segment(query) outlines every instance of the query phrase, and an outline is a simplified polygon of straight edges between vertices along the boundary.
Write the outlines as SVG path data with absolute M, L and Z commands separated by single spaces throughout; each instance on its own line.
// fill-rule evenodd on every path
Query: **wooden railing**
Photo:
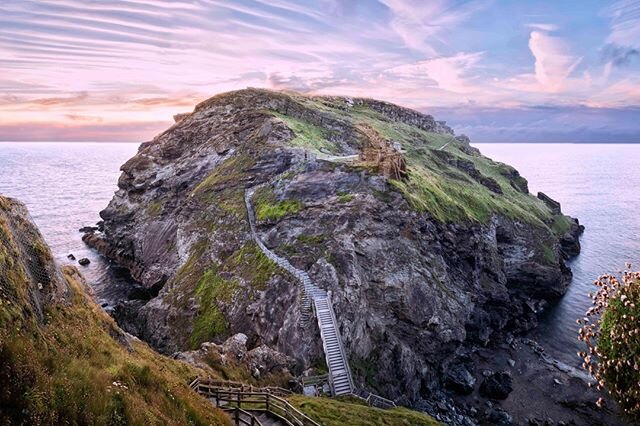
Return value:
M 236 407 L 226 407 L 222 409 L 229 414 L 237 426 L 263 426 L 263 424 L 252 414 L 240 408 Z
M 248 411 L 253 411 L 266 412 L 278 418 L 288 426 L 320 426 L 320 424 L 310 418 L 296 408 L 284 399 L 274 394 L 264 390 L 260 392 L 250 391 L 245 391 L 238 388 L 218 387 L 210 384 L 205 380 L 196 379 L 189 385 L 193 390 L 202 395 L 215 401 L 217 407 L 221 407 L 225 406 L 242 409 Z
M 290 390 L 279 387 L 269 386 L 263 387 L 259 387 L 236 381 L 218 380 L 206 378 L 197 378 L 192 384 L 197 381 L 198 386 L 202 388 L 215 388 L 236 389 L 245 392 L 268 393 L 277 396 L 286 397 L 294 393 Z

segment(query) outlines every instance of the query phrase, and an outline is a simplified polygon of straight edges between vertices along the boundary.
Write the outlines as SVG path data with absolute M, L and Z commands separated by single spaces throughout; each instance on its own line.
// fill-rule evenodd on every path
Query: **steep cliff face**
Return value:
M 86 234 L 85 241 L 127 268 L 148 289 L 150 300 L 129 301 L 118 307 L 116 315 L 121 325 L 166 352 L 194 348 L 204 341 L 219 341 L 240 331 L 249 337 L 249 347 L 265 344 L 297 359 L 302 369 L 322 359 L 317 327 L 300 327 L 300 294 L 295 279 L 269 261 L 252 241 L 243 200 L 245 189 L 263 184 L 253 196 L 261 241 L 330 291 L 357 383 L 385 395 L 412 402 L 440 387 L 446 371 L 465 359 L 466 346 L 498 340 L 504 333 L 525 331 L 535 325 L 535 318 L 545 301 L 563 295 L 571 275 L 562 258 L 576 252 L 579 224 L 528 193 L 527 182 L 515 169 L 482 156 L 464 136 L 454 137 L 453 130 L 429 116 L 390 104 L 366 99 L 315 97 L 251 89 L 216 96 L 202 103 L 153 141 L 142 144 L 137 155 L 123 165 L 117 193 L 103 213 L 104 232 Z
M 0 195 L 0 424 L 50 425 L 55 424 L 212 424 L 223 425 L 230 424 L 229 418 L 190 390 L 187 383 L 202 371 L 159 355 L 138 340 L 126 335 L 94 302 L 85 292 L 86 288 L 81 276 L 74 267 L 57 268 L 45 243 L 29 217 L 25 205 Z

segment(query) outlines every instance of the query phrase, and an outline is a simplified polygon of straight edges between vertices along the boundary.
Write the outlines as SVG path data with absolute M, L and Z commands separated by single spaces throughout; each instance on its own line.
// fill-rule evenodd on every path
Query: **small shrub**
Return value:
M 355 195 L 354 194 L 346 193 L 339 193 L 338 196 L 338 202 L 341 203 L 347 203 L 351 201 L 355 198 Z
M 625 271 L 620 279 L 608 274 L 599 277 L 594 283 L 598 289 L 594 294 L 590 294 L 593 306 L 589 308 L 584 318 L 576 320 L 581 326 L 578 339 L 586 343 L 587 351 L 578 353 L 583 359 L 583 366 L 595 378 L 597 390 L 606 390 L 616 400 L 626 413 L 636 417 L 640 415 L 640 272 Z M 597 403 L 600 407 L 604 401 L 601 397 Z

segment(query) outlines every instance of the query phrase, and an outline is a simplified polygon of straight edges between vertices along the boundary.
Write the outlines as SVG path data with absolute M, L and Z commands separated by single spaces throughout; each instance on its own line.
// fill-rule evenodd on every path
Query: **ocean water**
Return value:
M 528 179 L 531 192 L 542 191 L 561 203 L 564 212 L 580 219 L 587 228 L 581 240 L 582 254 L 570 262 L 574 277 L 567 294 L 547 311 L 534 335 L 555 356 L 575 366 L 580 362 L 575 354 L 579 349 L 576 320 L 589 306 L 588 292 L 592 289 L 592 281 L 602 273 L 620 271 L 628 261 L 640 268 L 640 145 L 520 144 L 477 144 L 478 148 L 487 156 L 514 166 Z M 66 257 L 71 252 L 78 258 L 87 257 L 92 261 L 88 267 L 80 267 L 100 300 L 108 304 L 121 297 L 128 287 L 126 275 L 85 246 L 78 231 L 80 227 L 93 224 L 99 220 L 98 212 L 106 206 L 116 189 L 120 166 L 136 152 L 138 144 L 97 143 L 91 144 L 69 143 L 0 143 L 0 193 L 23 200 L 60 263 L 72 263 Z
M 640 155 L 640 145 L 624 144 L 476 144 L 483 154 L 496 160 L 512 165 L 528 180 L 531 193 L 543 192 L 561 203 L 563 212 L 579 219 L 586 229 L 581 238 L 582 253 L 568 263 L 573 272 L 573 279 L 565 296 L 548 309 L 533 335 L 555 356 L 571 365 L 580 365 L 576 352 L 585 348 L 576 339 L 578 327 L 576 319 L 582 317 L 590 305 L 589 292 L 594 290 L 593 281 L 600 275 L 606 273 L 619 273 L 628 261 L 640 269 Z
M 25 203 L 58 262 L 62 264 L 76 264 L 92 286 L 100 303 L 111 303 L 120 298 L 129 291 L 128 276 L 119 268 L 113 267 L 103 258 L 87 247 L 81 240 L 82 234 L 78 231 L 81 227 L 94 224 L 100 219 L 98 213 L 106 207 L 117 187 L 120 165 L 136 153 L 138 144 L 126 143 L 26 143 L 0 142 L 0 194 L 19 199 Z M 71 253 L 78 259 L 86 257 L 92 261 L 85 268 L 66 258 Z

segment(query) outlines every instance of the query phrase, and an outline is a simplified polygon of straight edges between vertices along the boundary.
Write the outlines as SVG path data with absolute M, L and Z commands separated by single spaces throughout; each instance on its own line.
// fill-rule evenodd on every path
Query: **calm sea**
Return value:
M 84 226 L 93 225 L 100 219 L 98 213 L 106 207 L 117 187 L 117 181 L 120 174 L 119 167 L 137 151 L 138 144 L 122 143 L 0 143 L 0 194 L 17 198 L 27 204 L 31 214 L 58 261 L 63 264 L 73 263 L 66 258 L 71 252 L 77 259 L 88 257 L 92 263 L 85 267 L 78 266 L 94 289 L 97 297 L 101 303 L 109 303 L 121 298 L 127 289 L 127 277 L 117 268 L 113 268 L 104 260 L 83 243 L 78 229 Z
M 561 202 L 563 211 L 578 218 L 586 226 L 581 255 L 570 263 L 575 276 L 566 296 L 548 311 L 535 334 L 553 354 L 572 364 L 577 364 L 576 318 L 581 317 L 590 302 L 587 295 L 595 278 L 602 273 L 619 271 L 627 261 L 640 267 L 640 171 L 640 145 L 520 144 L 477 144 L 485 155 L 514 166 L 529 180 L 531 192 L 542 191 Z M 78 228 L 99 221 L 98 212 L 106 206 L 116 188 L 120 165 L 136 152 L 138 144 L 78 143 L 0 143 L 0 193 L 21 199 L 28 205 L 32 215 L 60 262 L 68 264 L 67 255 L 72 252 L 77 258 L 88 257 L 93 263 L 82 269 L 101 300 L 109 303 L 121 295 L 127 283 L 117 270 L 83 245 Z

